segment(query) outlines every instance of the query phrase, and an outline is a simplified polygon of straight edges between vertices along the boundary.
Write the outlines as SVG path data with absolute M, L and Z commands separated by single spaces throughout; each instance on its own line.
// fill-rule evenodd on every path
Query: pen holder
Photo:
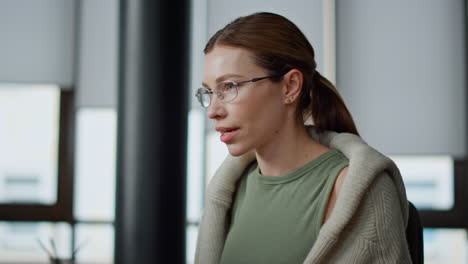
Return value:
M 48 259 L 50 260 L 50 264 L 75 264 L 75 261 L 73 259 L 69 259 L 53 258 Z
M 80 245 L 74 249 L 71 255 L 71 258 L 60 258 L 56 256 L 58 256 L 58 252 L 55 241 L 51 238 L 50 239 L 51 246 L 53 250 L 52 251 L 47 248 L 38 237 L 37 240 L 39 244 L 39 245 L 47 254 L 48 255 L 50 264 L 75 264 L 75 258 L 77 253 L 85 243 L 83 241 Z

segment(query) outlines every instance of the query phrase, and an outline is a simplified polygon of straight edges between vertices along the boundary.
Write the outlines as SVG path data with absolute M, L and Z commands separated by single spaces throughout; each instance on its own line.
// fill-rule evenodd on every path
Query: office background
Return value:
M 352 113 L 362 137 L 372 146 L 393 158 L 400 168 L 407 187 L 408 197 L 419 209 L 423 220 L 426 263 L 468 263 L 468 195 L 465 190 L 468 186 L 468 118 L 466 60 L 467 5 L 465 0 L 374 1 L 370 0 L 296 0 L 292 1 L 240 0 L 193 0 L 189 2 L 188 63 L 177 68 L 155 70 L 189 73 L 185 88 L 189 98 L 171 104 L 187 104 L 186 191 L 185 252 L 181 253 L 189 264 L 193 262 L 195 242 L 203 205 L 204 186 L 227 154 L 227 150 L 213 131 L 213 124 L 198 105 L 193 94 L 202 81 L 203 47 L 210 36 L 236 17 L 259 11 L 270 11 L 284 15 L 300 27 L 311 42 L 317 54 L 318 70 L 337 85 Z M 118 173 L 118 150 L 119 94 L 122 90 L 122 48 L 122 34 L 131 35 L 122 29 L 122 16 L 129 24 L 132 15 L 121 9 L 137 6 L 146 1 L 90 0 L 0 0 L 0 263 L 47 263 L 47 255 L 39 245 L 38 239 L 49 245 L 50 237 L 56 241 L 58 254 L 63 257 L 70 256 L 74 248 L 81 247 L 77 254 L 78 263 L 113 263 L 115 256 L 116 220 Z M 163 109 L 162 115 L 171 115 L 171 109 Z M 156 85 L 152 89 L 173 89 Z M 182 18 L 171 17 L 173 24 Z

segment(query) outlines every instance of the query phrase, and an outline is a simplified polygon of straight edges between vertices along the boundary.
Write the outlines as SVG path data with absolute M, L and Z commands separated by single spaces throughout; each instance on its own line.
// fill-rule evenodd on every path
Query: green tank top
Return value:
M 301 167 L 287 174 L 279 176 L 266 176 L 261 174 L 256 161 L 252 162 L 246 169 L 239 183 L 232 208 L 230 228 L 225 243 L 221 258 L 220 264 L 260 264 L 264 263 L 273 264 L 280 263 L 288 264 L 303 263 L 308 253 L 314 244 L 322 224 L 328 199 L 338 173 L 350 162 L 339 150 L 332 149 Z

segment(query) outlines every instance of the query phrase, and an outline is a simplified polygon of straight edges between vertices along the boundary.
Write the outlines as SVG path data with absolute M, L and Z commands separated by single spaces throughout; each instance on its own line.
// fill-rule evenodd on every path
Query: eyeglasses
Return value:
M 286 73 L 278 73 L 280 74 L 275 74 L 263 77 L 255 78 L 245 81 L 240 82 L 226 81 L 221 82 L 216 85 L 213 90 L 208 89 L 204 88 L 198 88 L 195 95 L 200 103 L 202 107 L 206 108 L 210 106 L 211 102 L 212 94 L 215 93 L 219 100 L 224 103 L 233 101 L 237 97 L 238 93 L 238 88 L 243 84 L 250 82 L 256 82 L 264 79 L 278 77 L 282 76 Z

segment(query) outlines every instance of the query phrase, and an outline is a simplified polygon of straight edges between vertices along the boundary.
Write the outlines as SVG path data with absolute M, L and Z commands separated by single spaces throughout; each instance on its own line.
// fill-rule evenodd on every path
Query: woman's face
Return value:
M 256 150 L 272 143 L 276 135 L 285 122 L 286 114 L 282 90 L 283 82 L 272 82 L 269 78 L 255 82 L 249 82 L 241 85 L 238 89 L 238 96 L 231 102 L 220 102 L 215 93 L 212 95 L 211 104 L 207 110 L 208 118 L 214 119 L 216 130 L 236 129 L 232 132 L 220 133 L 220 140 L 226 144 L 231 155 L 239 156 L 253 149 Z M 203 82 L 206 89 L 213 89 L 220 81 L 230 81 L 239 82 L 269 75 L 266 71 L 253 63 L 252 53 L 244 49 L 226 46 L 217 46 L 205 56 L 204 78 Z

